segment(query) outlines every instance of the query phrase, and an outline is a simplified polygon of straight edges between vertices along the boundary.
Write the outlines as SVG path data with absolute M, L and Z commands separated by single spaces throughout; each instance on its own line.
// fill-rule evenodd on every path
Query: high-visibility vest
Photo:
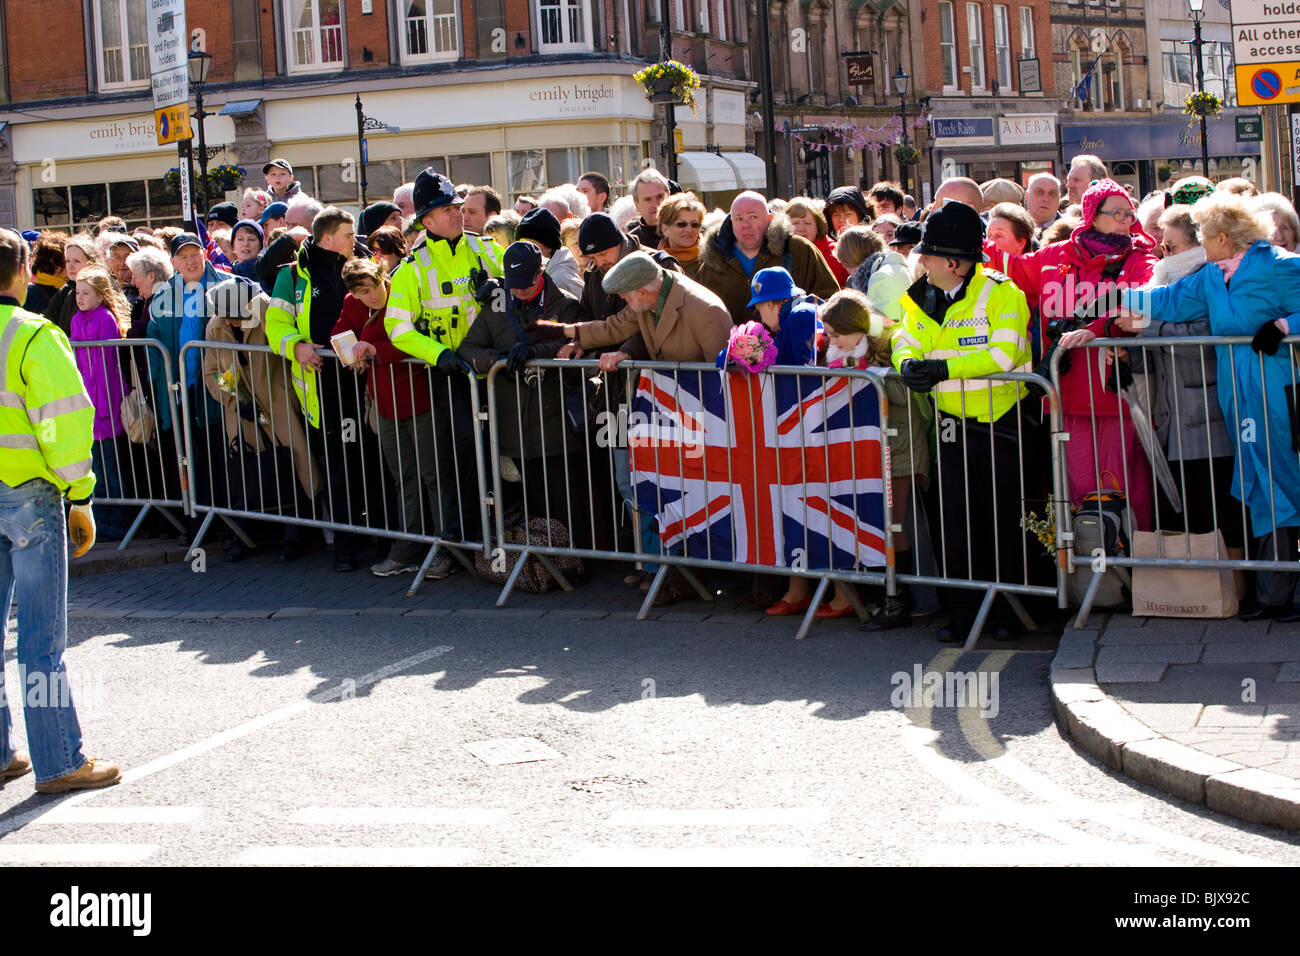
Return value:
M 986 422 L 997 420 L 1028 393 L 1023 382 L 991 382 L 978 377 L 1000 372 L 1032 372 L 1032 363 L 1027 334 L 1029 311 L 1024 294 L 1008 277 L 978 265 L 961 299 L 950 304 L 940 325 L 924 312 L 908 293 L 902 297 L 903 315 L 892 336 L 892 362 L 898 370 L 907 359 L 946 359 L 949 379 L 937 384 L 933 391 L 936 407 L 941 413 Z
M 392 343 L 403 351 L 434 365 L 444 349 L 457 349 L 478 313 L 470 272 L 479 268 L 495 278 L 503 275 L 500 247 L 492 240 L 466 233 L 457 241 L 454 253 L 448 240 L 429 236 L 404 258 L 394 274 L 385 314 L 385 328 Z
M 95 410 L 87 394 L 68 339 L 53 322 L 9 304 L 0 304 L 0 481 L 13 488 L 36 478 L 47 480 L 76 502 L 90 497 L 95 485 L 91 454 Z
M 290 364 L 292 384 L 307 421 L 312 427 L 321 428 L 321 417 L 317 373 L 299 363 L 295 356 L 295 346 L 300 342 L 312 343 L 310 323 L 311 285 L 310 273 L 307 269 L 305 252 L 301 249 L 293 262 L 279 270 L 266 313 L 265 320 L 268 344 Z

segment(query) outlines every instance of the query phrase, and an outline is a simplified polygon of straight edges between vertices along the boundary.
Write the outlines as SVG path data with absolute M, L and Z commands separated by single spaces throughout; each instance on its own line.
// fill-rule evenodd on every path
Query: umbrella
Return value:
M 1109 377 L 1105 374 L 1104 363 L 1105 350 L 1098 350 L 1099 371 L 1105 380 L 1107 389 L 1113 392 L 1118 381 L 1119 392 L 1128 405 L 1131 421 L 1148 458 L 1154 467 L 1157 479 L 1171 505 L 1177 513 L 1182 514 L 1182 505 L 1180 491 L 1156 435 L 1148 414 L 1141 402 L 1132 374 L 1125 365 L 1116 359 Z

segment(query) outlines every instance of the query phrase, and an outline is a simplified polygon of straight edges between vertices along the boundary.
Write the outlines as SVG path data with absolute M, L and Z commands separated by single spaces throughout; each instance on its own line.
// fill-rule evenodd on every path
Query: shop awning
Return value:
M 734 169 L 741 189 L 765 189 L 767 185 L 767 176 L 766 165 L 763 159 L 757 155 L 746 152 L 729 152 L 721 154 L 722 158 Z
M 678 171 L 678 180 L 683 188 L 697 192 L 733 191 L 738 188 L 737 177 L 733 166 L 719 156 L 708 152 L 684 152 L 677 155 Z
M 224 105 L 219 111 L 219 115 L 236 116 L 250 115 L 256 112 L 262 101 L 259 99 L 252 100 L 232 101 Z

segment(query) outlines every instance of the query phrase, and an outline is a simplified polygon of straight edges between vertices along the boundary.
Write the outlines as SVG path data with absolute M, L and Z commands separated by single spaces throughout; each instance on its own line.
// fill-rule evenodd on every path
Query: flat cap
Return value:
M 652 284 L 662 270 L 647 252 L 635 252 L 628 255 L 615 264 L 604 277 L 602 285 L 605 292 L 617 295 L 624 295 Z

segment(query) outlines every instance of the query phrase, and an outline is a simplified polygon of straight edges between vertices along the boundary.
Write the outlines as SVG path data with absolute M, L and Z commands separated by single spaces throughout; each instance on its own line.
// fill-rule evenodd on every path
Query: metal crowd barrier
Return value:
M 155 511 L 181 534 L 186 528 L 172 512 L 188 513 L 187 502 L 181 474 L 182 440 L 179 427 L 164 431 L 158 401 L 166 402 L 171 422 L 178 422 L 176 395 L 168 352 L 162 344 L 150 338 L 71 342 L 80 365 L 88 365 L 87 391 L 109 396 L 108 409 L 96 408 L 97 430 L 107 430 L 109 434 L 92 442 L 92 459 L 97 484 L 93 493 L 97 524 L 105 539 L 120 536 L 119 550 L 125 549 L 140 529 L 150 512 Z M 121 402 L 138 388 L 144 393 L 148 408 L 155 417 L 156 429 L 148 442 L 136 443 L 129 440 L 122 417 Z M 149 359 L 152 351 L 157 363 L 152 367 Z
M 919 478 L 913 471 L 891 476 L 890 438 L 894 438 L 886 382 L 874 371 L 779 367 L 756 376 L 730 376 L 744 388 L 766 400 L 763 422 L 750 417 L 748 434 L 741 434 L 732 415 L 733 393 L 725 384 L 717 401 L 726 403 L 730 431 L 720 436 L 721 421 L 697 421 L 681 409 L 696 404 L 707 382 L 720 382 L 718 369 L 708 364 L 623 362 L 615 373 L 600 374 L 595 360 L 533 360 L 518 379 L 499 362 L 486 378 L 497 548 L 515 555 L 515 564 L 496 602 L 504 605 L 529 559 L 535 557 L 563 588 L 570 586 L 555 562 L 561 558 L 595 558 L 659 565 L 637 617 L 645 617 L 672 568 L 681 573 L 703 600 L 710 596 L 691 568 L 788 574 L 818 581 L 797 637 L 804 638 L 831 583 L 884 585 L 886 596 L 896 596 L 899 583 L 983 590 L 968 638 L 969 647 L 977 638 L 998 594 L 1003 594 L 1028 628 L 1034 625 L 1017 596 L 1065 597 L 1063 569 L 1059 555 L 1044 546 L 1045 569 L 1040 582 L 1029 571 L 1028 544 L 1022 529 L 1028 499 L 1023 467 L 1031 439 L 1017 418 L 1012 456 L 1019 478 L 1004 500 L 1017 503 L 993 529 L 994 562 L 979 563 L 989 542 L 971 540 L 972 516 L 991 506 L 983 500 L 940 500 L 939 564 L 898 572 L 895 540 L 913 541 L 916 551 L 930 551 Z M 625 435 L 637 430 L 626 423 L 641 372 L 650 374 L 657 407 L 668 419 L 658 424 L 640 422 L 652 467 L 637 456 L 637 471 L 661 477 L 654 495 L 655 515 L 676 501 L 685 526 L 687 501 L 704 507 L 692 519 L 724 524 L 722 538 L 705 534 L 693 554 L 665 548 L 641 527 L 654 519 L 631 498 L 632 543 L 602 534 L 602 517 L 617 528 L 630 488 L 619 480 Z M 876 441 L 880 441 L 878 486 L 857 487 L 872 465 L 858 466 L 858 443 L 851 442 L 851 475 L 830 488 L 830 451 L 822 441 L 821 482 L 806 480 L 806 446 L 816 448 L 821 420 L 817 397 L 835 391 L 858 392 L 867 383 L 875 388 Z M 772 552 L 759 559 L 737 530 L 738 522 L 754 528 L 760 517 L 749 510 L 771 508 L 773 535 L 783 539 L 785 518 L 801 518 L 803 555 L 812 553 L 814 542 L 808 519 L 813 508 L 825 510 L 828 533 L 852 536 L 852 560 L 815 568 Z M 857 541 L 863 529 L 845 530 L 850 515 L 860 515 L 863 495 L 880 495 L 883 507 L 878 562 L 867 563 Z M 1055 443 L 1041 433 L 1043 512 L 1061 510 Z M 508 542 L 504 508 L 511 482 L 503 480 L 503 456 L 519 479 L 524 540 Z M 777 421 L 773 396 L 781 379 L 794 383 L 810 379 L 820 385 Z M 1009 373 L 991 378 L 1036 384 L 1049 399 L 1048 431 L 1058 431 L 1059 405 L 1052 383 L 1027 373 Z M 997 558 L 1002 533 L 1015 535 L 1007 554 L 1020 554 L 1018 574 Z M 805 456 L 786 466 L 801 468 L 798 481 L 782 482 L 782 448 Z M 694 452 L 712 423 L 714 440 L 736 452 Z M 904 387 L 908 405 L 904 423 L 910 441 L 920 408 Z M 966 421 L 960 418 L 940 442 L 966 439 Z M 866 619 L 866 609 L 851 586 L 844 591 L 859 618 Z M 965 552 L 964 573 L 949 573 L 958 562 L 949 545 Z M 847 402 L 849 430 L 857 426 L 853 401 Z M 687 468 L 690 458 L 709 457 L 701 466 Z M 521 454 L 517 462 L 502 449 Z
M 1050 365 L 1053 381 L 1061 383 L 1064 356 L 1107 371 L 1125 367 L 1131 374 L 1107 385 L 1125 409 L 1125 414 L 1099 414 L 1096 407 L 1101 399 L 1093 375 L 1086 376 L 1088 415 L 1066 415 L 1063 440 L 1073 446 L 1062 478 L 1066 501 L 1078 505 L 1081 496 L 1097 491 L 1123 490 L 1137 530 L 1181 534 L 1183 556 L 1135 557 L 1131 554 L 1106 554 L 1102 573 L 1094 573 L 1082 591 L 1076 625 L 1084 626 L 1106 578 L 1104 569 L 1110 569 L 1131 590 L 1131 568 L 1209 569 L 1277 576 L 1266 580 L 1286 591 L 1286 604 L 1300 572 L 1296 551 L 1294 514 L 1300 509 L 1300 417 L 1295 406 L 1300 383 L 1300 335 L 1288 336 L 1279 347 L 1280 361 L 1254 352 L 1246 336 L 1173 335 L 1174 325 L 1164 325 L 1161 335 L 1095 339 L 1076 349 L 1055 351 Z M 1077 554 L 1071 508 L 1058 526 L 1069 575 L 1080 573 L 1090 556 Z M 1192 534 L 1222 534 L 1226 553 L 1212 557 L 1192 556 Z M 1240 489 L 1248 482 L 1267 487 L 1256 509 L 1231 491 L 1234 480 Z M 1226 384 L 1220 373 L 1219 357 L 1228 357 Z
M 315 351 L 324 363 L 317 375 L 322 427 L 307 424 L 292 385 L 291 366 L 267 346 L 205 341 L 185 344 L 180 356 L 182 412 L 186 426 L 185 460 L 194 512 L 205 516 L 192 547 L 197 548 L 215 518 L 220 518 L 247 546 L 253 543 L 239 522 L 252 519 L 320 529 L 334 536 L 336 551 L 343 546 L 342 535 L 377 536 L 420 545 L 423 558 L 409 593 L 414 594 L 442 548 L 472 574 L 475 565 L 465 552 L 487 552 L 489 503 L 485 496 L 477 379 L 472 374 L 457 382 L 413 359 L 400 364 L 368 362 L 363 373 L 344 366 L 330 348 Z M 390 390 L 411 409 L 420 406 L 428 410 L 407 418 L 386 417 L 366 392 L 363 375 L 388 375 Z M 202 403 L 191 393 L 186 357 L 196 349 L 200 355 L 203 388 Z M 413 372 L 400 384 L 399 368 Z

